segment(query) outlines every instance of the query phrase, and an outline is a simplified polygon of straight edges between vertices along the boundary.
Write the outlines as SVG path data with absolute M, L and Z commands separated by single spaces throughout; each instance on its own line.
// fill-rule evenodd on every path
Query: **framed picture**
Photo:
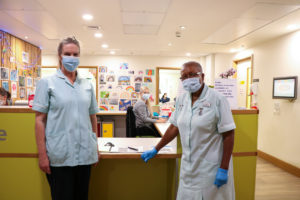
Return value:
M 23 76 L 19 76 L 19 87 L 25 87 L 25 77 Z
M 9 80 L 9 69 L 7 68 L 0 68 L 1 72 L 1 80 Z
M 11 70 L 10 75 L 10 80 L 13 81 L 18 81 L 18 70 Z
M 27 80 L 27 87 L 32 87 L 33 85 L 33 83 L 32 78 L 28 77 Z
M 26 92 L 25 88 L 20 88 L 19 95 L 20 93 L 20 98 L 25 98 L 26 96 Z
M 7 81 L 2 81 L 2 86 L 5 90 L 9 92 L 9 82 Z

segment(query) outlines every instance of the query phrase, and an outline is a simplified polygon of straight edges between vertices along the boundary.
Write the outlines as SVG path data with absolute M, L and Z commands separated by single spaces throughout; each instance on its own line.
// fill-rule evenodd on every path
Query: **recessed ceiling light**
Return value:
M 191 56 L 191 53 L 188 52 L 187 54 L 186 52 L 186 56 L 189 57 Z
M 104 35 L 101 33 L 95 33 L 94 36 L 98 38 L 100 38 Z
M 108 45 L 106 44 L 102 44 L 102 48 L 108 48 Z
M 181 30 L 185 30 L 187 28 L 185 26 L 181 26 L 179 27 Z
M 89 14 L 86 14 L 82 15 L 82 18 L 85 20 L 89 21 L 93 19 L 93 16 Z
M 114 55 L 115 53 L 115 51 L 110 51 L 110 54 Z
M 235 53 L 233 52 L 237 52 L 237 50 L 233 48 L 229 50 L 231 51 L 229 52 Z
M 25 36 L 25 39 L 28 39 L 28 36 Z
M 295 24 L 291 24 L 287 26 L 287 29 L 292 31 L 298 29 L 299 27 L 299 25 Z
M 168 46 L 172 46 L 172 43 L 168 43 Z

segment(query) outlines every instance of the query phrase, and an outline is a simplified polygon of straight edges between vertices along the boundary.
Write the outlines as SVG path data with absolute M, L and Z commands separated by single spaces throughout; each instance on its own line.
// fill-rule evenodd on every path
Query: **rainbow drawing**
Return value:
M 132 86 L 128 86 L 126 89 L 126 91 L 130 92 L 130 93 L 134 92 L 134 87 Z
M 104 105 L 102 105 L 99 107 L 100 111 L 108 111 L 108 107 Z

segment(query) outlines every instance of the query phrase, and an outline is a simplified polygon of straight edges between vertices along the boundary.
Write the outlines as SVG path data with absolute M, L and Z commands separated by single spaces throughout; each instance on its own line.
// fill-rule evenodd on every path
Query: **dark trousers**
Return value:
M 153 124 L 150 125 L 152 126 L 147 126 L 137 127 L 136 130 L 137 136 L 142 136 L 140 137 L 147 136 L 161 137 L 161 136 Z
M 82 165 L 84 166 L 66 167 L 51 167 L 51 174 L 46 174 L 49 185 L 50 185 L 52 200 L 88 200 L 88 192 L 90 176 L 91 169 L 91 165 Z

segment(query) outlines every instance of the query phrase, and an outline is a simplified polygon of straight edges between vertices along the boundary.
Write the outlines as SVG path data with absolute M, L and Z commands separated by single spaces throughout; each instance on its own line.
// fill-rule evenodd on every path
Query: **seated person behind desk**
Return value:
M 169 102 L 170 100 L 171 99 L 167 97 L 167 93 L 164 93 L 164 94 L 160 100 L 160 102 L 165 103 Z
M 149 88 L 145 87 L 142 87 L 140 92 L 141 98 L 136 103 L 133 108 L 133 111 L 135 115 L 136 121 L 136 128 L 137 136 L 150 136 L 161 137 L 157 130 L 155 128 L 153 123 L 162 123 L 167 121 L 164 119 L 160 119 L 152 117 L 150 112 L 149 105 L 150 107 L 149 100 L 150 97 Z
M 11 105 L 11 96 L 10 92 L 6 91 L 4 88 L 0 87 L 0 106 L 4 106 Z

